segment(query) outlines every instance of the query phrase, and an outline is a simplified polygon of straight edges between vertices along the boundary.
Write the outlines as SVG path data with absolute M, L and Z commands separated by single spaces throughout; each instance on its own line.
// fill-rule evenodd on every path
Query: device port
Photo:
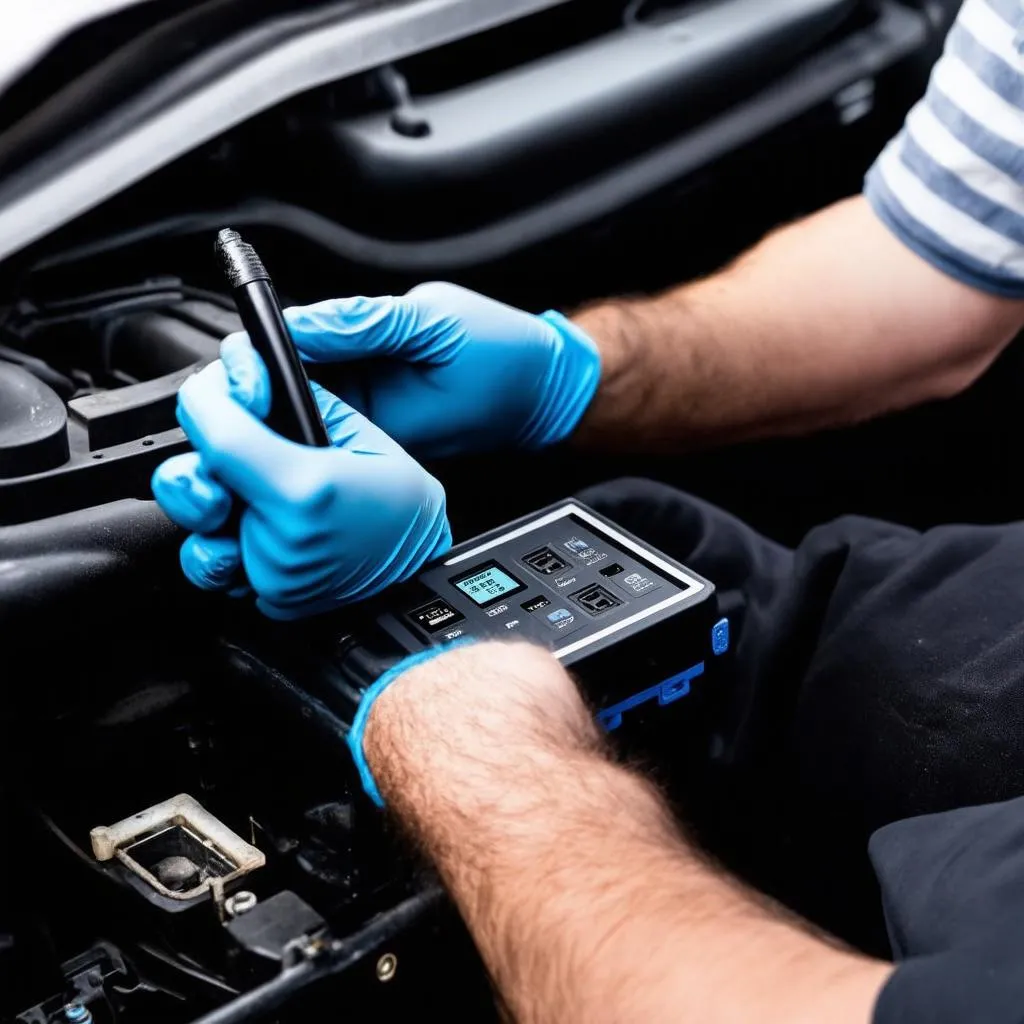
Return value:
M 526 565 L 542 575 L 549 575 L 560 572 L 568 567 L 568 563 L 549 548 L 543 547 L 524 556 L 523 561 Z
M 464 620 L 464 616 L 444 600 L 439 598 L 409 613 L 409 618 L 428 633 L 434 633 Z
M 571 599 L 592 615 L 602 614 L 623 603 L 622 601 L 613 595 L 603 587 L 597 584 L 593 584 L 575 594 L 570 595 Z

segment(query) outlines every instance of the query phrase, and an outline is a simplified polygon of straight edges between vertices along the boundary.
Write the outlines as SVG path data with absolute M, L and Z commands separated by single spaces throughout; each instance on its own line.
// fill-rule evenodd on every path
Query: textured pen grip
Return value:
M 228 229 L 223 229 L 218 234 L 215 245 L 215 250 L 230 285 L 232 289 L 260 280 L 269 280 L 269 276 L 260 259 L 252 246 L 242 240 L 238 232 Z

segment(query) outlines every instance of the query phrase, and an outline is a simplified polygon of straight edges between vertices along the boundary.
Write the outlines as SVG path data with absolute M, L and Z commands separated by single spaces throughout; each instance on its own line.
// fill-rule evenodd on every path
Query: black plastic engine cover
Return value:
M 11 478 L 54 469 L 67 461 L 70 455 L 67 434 L 67 414 L 61 399 L 54 391 L 21 367 L 0 362 L 0 478 Z
M 753 92 L 819 45 L 825 37 L 865 4 L 858 0 L 720 0 L 716 3 L 676 5 L 648 19 L 643 13 L 659 4 L 640 5 L 636 18 L 619 29 L 576 47 L 446 91 L 417 95 L 415 73 L 409 79 L 410 100 L 395 110 L 336 121 L 311 130 L 306 144 L 318 147 L 333 177 L 343 173 L 360 201 L 349 205 L 349 214 L 374 221 L 422 222 L 426 216 L 440 218 L 433 227 L 445 231 L 508 213 L 512 207 L 540 199 L 691 128 Z

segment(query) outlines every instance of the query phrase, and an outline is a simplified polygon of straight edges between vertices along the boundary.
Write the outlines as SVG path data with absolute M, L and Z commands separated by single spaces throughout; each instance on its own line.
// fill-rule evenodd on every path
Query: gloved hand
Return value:
M 403 297 L 341 298 L 284 311 L 298 351 L 310 362 L 325 363 L 370 359 L 366 389 L 339 387 L 339 394 L 406 448 L 428 457 L 506 446 L 538 448 L 564 440 L 574 430 L 598 388 L 601 361 L 595 344 L 566 318 L 552 311 L 537 317 L 451 284 L 429 283 L 415 288 Z
M 170 518 L 192 532 L 181 548 L 181 564 L 186 576 L 201 589 L 246 593 L 241 567 L 256 595 L 258 607 L 271 618 L 290 619 L 320 612 L 372 595 L 414 574 L 425 562 L 443 554 L 451 545 L 443 487 L 382 431 L 331 393 L 313 386 L 333 448 L 314 448 L 289 442 L 260 422 L 269 409 L 270 384 L 265 366 L 246 337 L 235 336 L 223 342 L 220 359 L 185 382 L 178 395 L 178 420 L 197 451 L 171 458 L 157 468 L 152 481 L 153 495 Z M 228 518 L 234 495 L 244 503 L 239 536 L 216 536 Z

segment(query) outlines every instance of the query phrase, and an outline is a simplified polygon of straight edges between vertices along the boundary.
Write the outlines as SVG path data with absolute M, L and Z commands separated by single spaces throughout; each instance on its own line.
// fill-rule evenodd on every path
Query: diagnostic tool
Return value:
M 445 559 L 423 570 L 415 582 L 390 593 L 387 608 L 376 616 L 375 626 L 405 653 L 464 638 L 522 638 L 545 646 L 581 678 L 602 722 L 610 731 L 620 728 L 626 720 L 669 706 L 684 697 L 728 646 L 727 624 L 718 616 L 714 585 L 578 502 L 566 501 L 454 548 Z
M 413 581 L 391 588 L 380 597 L 299 627 L 261 623 L 254 627 L 255 647 L 233 648 L 250 676 L 256 664 L 287 701 L 299 698 L 304 719 L 326 716 L 327 733 L 336 736 L 348 727 L 362 691 L 398 660 L 429 647 L 467 639 L 523 639 L 546 647 L 578 678 L 602 725 L 646 754 L 658 755 L 658 744 L 679 744 L 703 692 L 711 688 L 730 645 L 729 622 L 719 615 L 714 585 L 576 500 L 567 500 L 453 548 L 446 557 L 425 567 Z M 300 639 L 295 629 L 309 630 Z

